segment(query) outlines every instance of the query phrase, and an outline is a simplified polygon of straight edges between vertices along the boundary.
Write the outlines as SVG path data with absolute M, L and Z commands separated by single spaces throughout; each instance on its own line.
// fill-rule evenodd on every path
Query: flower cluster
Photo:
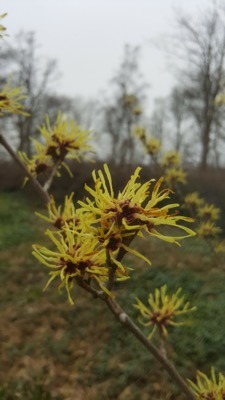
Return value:
M 174 188 L 178 184 L 186 184 L 187 182 L 186 177 L 186 173 L 183 169 L 174 167 L 169 167 L 171 168 L 166 168 L 164 177 L 167 184 Z
M 20 88 L 18 87 L 14 87 L 16 88 L 11 87 L 10 83 L 8 82 L 0 91 L 0 116 L 2 116 L 7 113 L 11 113 L 18 114 L 29 115 L 24 111 L 24 107 L 21 103 L 21 101 L 26 96 L 23 96 Z M 1 40 L 4 36 L 8 36 L 6 34 L 6 28 L 1 23 L 0 25 L 0 38 Z M 1 20 L 6 17 L 7 13 L 2 13 L 4 14 L 0 14 L 0 20 Z
M 101 288 L 105 291 L 107 291 L 106 287 L 102 285 L 107 279 L 107 272 L 105 254 L 96 241 L 91 236 L 87 236 L 85 239 L 80 235 L 74 235 L 73 231 L 70 230 L 66 225 L 63 234 L 58 232 L 57 236 L 48 230 L 46 232 L 49 237 L 56 246 L 56 250 L 54 251 L 42 246 L 34 245 L 33 248 L 34 249 L 33 254 L 43 264 L 52 269 L 50 273 L 50 278 L 46 285 L 46 289 L 51 281 L 57 277 L 60 277 L 61 281 L 60 289 L 65 286 L 68 293 L 68 297 L 71 304 L 74 304 L 70 292 L 76 279 L 77 283 L 82 282 L 89 284 L 92 280 L 96 280 Z M 119 272 L 117 269 L 117 273 L 119 276 Z
M 225 249 L 224 243 L 218 243 L 218 238 L 221 233 L 221 229 L 215 225 L 220 216 L 220 210 L 212 204 L 205 203 L 204 199 L 200 197 L 197 192 L 190 193 L 185 196 L 185 194 L 182 195 L 181 185 L 185 185 L 187 182 L 187 174 L 181 166 L 181 155 L 175 150 L 171 150 L 160 155 L 160 143 L 157 138 L 153 138 L 147 139 L 147 135 L 146 128 L 142 126 L 136 126 L 134 130 L 135 136 L 141 141 L 146 151 L 151 157 L 155 164 L 163 174 L 165 182 L 171 189 L 177 191 L 183 203 L 183 207 L 190 217 L 194 218 L 196 222 L 196 232 L 199 238 L 206 240 L 210 240 L 210 247 L 217 253 L 224 253 Z
M 181 167 L 181 158 L 180 154 L 176 151 L 172 150 L 165 153 L 164 153 L 159 163 L 161 167 L 164 171 L 165 182 L 173 188 L 177 188 L 177 185 L 183 184 L 182 185 L 187 183 L 186 178 L 186 173 Z
M 170 186 L 173 189 L 177 187 L 177 185 L 186 184 L 186 175 L 185 171 L 181 167 L 181 156 L 177 151 L 173 150 L 163 153 L 160 159 L 161 147 L 161 143 L 158 138 L 153 136 L 149 137 L 145 128 L 141 126 L 136 126 L 133 131 L 135 135 L 142 143 L 147 154 L 149 154 L 154 161 L 163 172 L 164 177 L 166 184 Z
M 4 27 L 1 23 L 0 25 L 0 38 L 3 38 L 6 34 L 6 30 L 5 25 Z M 0 20 L 1 20 L 7 16 L 7 13 L 2 14 L 0 16 Z
M 125 94 L 122 98 L 122 107 L 126 107 L 124 108 L 129 111 L 134 117 L 139 117 L 142 113 L 142 108 L 140 107 L 138 99 L 136 95 L 132 94 Z
M 133 131 L 134 135 L 140 139 L 145 149 L 146 153 L 153 157 L 159 156 L 158 155 L 161 149 L 161 143 L 159 139 L 155 137 L 149 137 L 145 128 L 137 125 L 137 126 L 134 127 Z
M 201 206 L 204 204 L 204 200 L 199 196 L 198 192 L 194 192 L 187 194 L 184 198 L 184 204 L 186 207 L 186 208 L 190 210 L 191 215 L 196 215 Z
M 161 143 L 159 139 L 154 137 L 153 137 L 146 139 L 145 145 L 147 153 L 153 156 L 157 155 L 159 152 L 161 148 Z
M 2 89 L 0 92 L 0 116 L 3 116 L 4 114 L 11 113 L 17 114 L 28 115 L 24 110 L 24 106 L 21 104 L 21 100 L 23 100 L 25 96 L 22 93 L 21 88 L 17 87 L 11 87 L 10 83 L 8 82 Z
M 219 219 L 220 213 L 220 209 L 215 207 L 213 204 L 209 204 L 205 203 L 200 209 L 199 207 L 198 213 L 199 217 L 203 220 L 208 221 L 215 221 Z
M 216 376 L 214 368 L 212 368 L 211 371 L 211 376 L 209 379 L 206 374 L 205 374 L 200 371 L 197 372 L 197 382 L 195 383 L 189 380 L 190 381 L 188 381 L 193 392 L 196 398 L 196 400 L 224 400 L 225 396 L 225 376 L 221 373 L 218 374 L 218 379 Z
M 165 168 L 170 168 L 174 167 L 179 166 L 181 162 L 181 158 L 180 154 L 176 151 L 174 149 L 163 154 L 163 156 L 160 162 L 161 165 Z
M 34 150 L 36 151 L 30 160 L 25 153 L 19 153 L 20 157 L 35 179 L 42 173 L 56 168 L 57 174 L 59 177 L 61 165 L 62 167 L 63 165 L 71 176 L 72 174 L 68 166 L 65 162 L 66 159 L 75 159 L 79 161 L 86 153 L 91 152 L 91 147 L 88 143 L 91 137 L 91 133 L 89 131 L 83 130 L 74 121 L 64 117 L 61 113 L 59 113 L 56 120 L 55 124 L 51 126 L 48 115 L 46 118 L 46 122 L 40 129 L 42 143 L 33 138 Z
M 214 223 L 210 221 L 205 221 L 207 222 L 201 222 L 199 226 L 197 227 L 196 231 L 199 236 L 200 237 L 204 239 L 212 239 L 216 237 L 222 232 L 220 227 L 215 226 L 215 224 Z
M 184 303 L 184 296 L 180 297 L 181 289 L 180 287 L 174 295 L 168 295 L 166 292 L 167 289 L 165 284 L 160 289 L 156 289 L 154 294 L 149 294 L 148 302 L 150 306 L 146 306 L 136 297 L 137 303 L 133 306 L 138 309 L 141 315 L 144 319 L 144 321 L 140 320 L 143 325 L 153 327 L 148 337 L 151 339 L 158 329 L 159 334 L 165 337 L 168 333 L 167 329 L 167 325 L 180 326 L 186 324 L 186 321 L 177 322 L 175 319 L 180 316 L 196 310 L 196 307 L 189 307 L 189 302 Z
M 205 239 L 214 239 L 221 233 L 221 229 L 214 224 L 219 219 L 220 213 L 220 209 L 216 207 L 212 204 L 205 203 L 203 199 L 199 195 L 196 191 L 187 195 L 184 199 L 184 204 L 186 208 L 191 216 L 195 217 L 198 224 L 196 231 L 199 237 Z M 220 249 L 216 243 L 214 247 Z
M 192 219 L 180 215 L 175 212 L 170 212 L 179 205 L 164 202 L 169 199 L 170 189 L 161 189 L 162 179 L 155 183 L 151 180 L 142 184 L 138 181 L 140 168 L 138 167 L 122 191 L 115 195 L 110 172 L 106 163 L 103 171 L 93 172 L 94 188 L 84 186 L 91 197 L 87 197 L 84 201 L 79 201 L 76 210 L 73 201 L 73 194 L 67 196 L 63 207 L 57 207 L 52 196 L 48 205 L 48 216 L 39 215 L 53 225 L 54 231 L 47 230 L 47 235 L 56 247 L 55 251 L 38 245 L 34 245 L 34 255 L 45 265 L 56 270 L 50 273 L 50 281 L 59 276 L 62 282 L 61 286 L 65 286 L 69 294 L 74 281 L 87 285 L 96 287 L 96 281 L 100 288 L 108 294 L 111 285 L 108 281 L 123 280 L 128 279 L 130 269 L 125 266 L 122 260 L 123 256 L 129 252 L 151 263 L 145 256 L 131 248 L 130 244 L 136 235 L 143 236 L 143 232 L 169 242 L 179 244 L 179 240 L 185 237 L 194 235 L 193 231 L 185 225 Z M 172 235 L 159 230 L 163 227 L 176 228 L 184 233 L 180 235 Z M 82 274 L 80 267 L 82 262 Z
M 135 125 L 133 128 L 133 134 L 138 138 L 141 140 L 144 140 L 146 136 L 146 128 L 142 127 L 144 126 L 139 125 Z

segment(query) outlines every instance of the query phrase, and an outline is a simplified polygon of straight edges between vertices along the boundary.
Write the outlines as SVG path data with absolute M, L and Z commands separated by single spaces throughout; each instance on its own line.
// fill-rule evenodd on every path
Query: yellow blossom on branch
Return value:
M 221 254 L 225 253 L 225 241 L 220 241 L 222 242 L 216 243 L 214 245 L 214 249 L 215 253 L 220 254 Z
M 154 179 L 143 183 L 137 182 L 141 168 L 137 168 L 126 185 L 122 192 L 115 196 L 112 183 L 111 175 L 107 165 L 105 163 L 104 168 L 104 173 L 100 170 L 92 173 L 95 186 L 94 190 L 85 184 L 85 188 L 93 198 L 86 198 L 86 201 L 77 202 L 82 206 L 83 210 L 89 211 L 96 216 L 96 222 L 100 223 L 101 227 L 105 234 L 113 229 L 113 233 L 120 232 L 121 236 L 135 235 L 144 230 L 151 235 L 166 241 L 173 242 L 178 244 L 178 240 L 195 234 L 191 229 L 179 223 L 180 221 L 191 222 L 190 218 L 178 215 L 175 213 L 170 213 L 171 209 L 176 208 L 179 204 L 169 204 L 161 206 L 160 203 L 168 199 L 171 192 L 169 189 L 161 189 L 162 179 L 157 182 L 151 190 Z M 170 226 L 179 228 L 187 234 L 183 236 L 164 235 L 155 228 L 159 226 Z
M 91 132 L 86 130 L 82 130 L 78 124 L 73 120 L 71 120 L 59 113 L 55 123 L 52 127 L 48 115 L 46 118 L 46 123 L 39 129 L 41 134 L 46 140 L 46 154 L 50 155 L 55 161 L 59 161 L 63 162 L 65 158 L 74 159 L 80 160 L 86 153 L 92 151 L 92 147 L 88 143 L 91 137 Z
M 214 101 L 214 104 L 217 106 L 223 106 L 225 103 L 225 94 L 223 92 L 219 92 L 216 97 Z
M 138 116 L 142 114 L 142 110 L 141 107 L 137 106 L 132 109 L 132 114 L 136 116 Z
M 54 232 L 48 230 L 47 234 L 56 247 L 56 251 L 38 245 L 34 245 L 34 255 L 44 264 L 53 269 L 49 283 L 58 275 L 62 282 L 60 287 L 65 286 L 67 290 L 70 302 L 71 302 L 70 290 L 75 282 L 79 280 L 91 287 L 93 281 L 98 282 L 99 287 L 108 294 L 115 280 L 124 280 L 129 278 L 129 269 L 124 266 L 122 259 L 125 254 L 129 252 L 151 263 L 145 256 L 130 247 L 131 242 L 136 235 L 142 236 L 143 230 L 150 235 L 169 242 L 179 244 L 179 240 L 195 234 L 192 230 L 181 222 L 191 222 L 192 219 L 170 212 L 179 204 L 164 204 L 169 199 L 170 189 L 161 189 L 162 178 L 152 186 L 154 179 L 141 184 L 138 180 L 141 167 L 137 168 L 122 191 L 115 196 L 110 171 L 105 163 L 103 171 L 93 172 L 94 190 L 86 185 L 85 188 L 92 197 L 78 202 L 79 206 L 76 210 L 73 201 L 73 194 L 65 198 L 64 206 L 57 206 L 52 196 L 48 205 L 48 216 L 38 215 L 54 225 L 59 230 Z M 160 226 L 173 227 L 186 233 L 181 236 L 167 234 L 157 231 Z
M 196 310 L 196 307 L 189 307 L 189 302 L 184 303 L 184 296 L 180 296 L 181 288 L 178 289 L 176 293 L 172 295 L 168 295 L 166 292 L 167 289 L 165 284 L 160 289 L 156 289 L 154 295 L 150 294 L 148 299 L 149 307 L 145 306 L 137 297 L 136 299 L 138 303 L 133 306 L 138 309 L 144 319 L 145 320 L 140 322 L 145 326 L 149 326 L 153 327 L 153 328 L 148 337 L 151 338 L 155 334 L 158 329 L 163 336 L 167 336 L 168 332 L 167 329 L 167 325 L 179 326 L 184 325 L 188 322 L 183 321 L 177 323 L 176 319 L 180 316 Z
M 215 221 L 219 219 L 220 213 L 220 209 L 215 207 L 213 204 L 206 204 L 199 208 L 198 213 L 199 217 L 207 221 Z
M 133 134 L 139 138 L 140 140 L 144 140 L 145 142 L 146 134 L 146 128 L 142 127 L 144 126 L 137 125 L 135 126 L 134 126 L 133 130 Z
M 212 239 L 216 237 L 222 232 L 220 227 L 215 226 L 213 222 L 209 221 L 205 221 L 207 222 L 202 222 L 198 228 L 196 230 L 196 234 L 197 232 L 198 236 L 204 239 Z
M 0 26 L 0 38 L 4 38 L 2 37 L 6 36 L 6 30 L 5 25 L 4 27 L 1 23 Z M 7 16 L 7 13 L 4 13 L 0 15 L 0 20 L 1 20 Z
M 126 107 L 132 107 L 136 104 L 137 100 L 136 96 L 132 94 L 126 94 L 125 96 L 124 94 L 122 101 L 123 99 L 123 105 Z
M 70 196 L 66 196 L 63 208 L 61 205 L 57 207 L 53 196 L 50 196 L 50 200 L 47 206 L 48 212 L 48 216 L 46 216 L 42 214 L 36 212 L 36 215 L 51 223 L 54 227 L 58 229 L 62 229 L 63 227 L 72 225 L 72 227 L 76 226 L 79 224 L 79 220 L 76 212 L 73 200 L 74 193 L 71 193 Z
M 181 161 L 181 157 L 179 153 L 177 151 L 173 150 L 166 152 L 163 156 L 162 160 L 161 161 L 161 165 L 165 168 L 169 168 L 174 167 L 180 165 Z
M 199 195 L 198 192 L 194 192 L 186 195 L 184 199 L 184 204 L 189 208 L 195 212 L 197 209 L 203 205 L 204 201 Z
M 68 165 L 63 161 L 67 159 L 75 159 L 79 161 L 82 157 L 91 152 L 91 147 L 88 143 L 91 134 L 89 131 L 83 130 L 76 124 L 76 122 L 63 117 L 61 113 L 59 113 L 55 123 L 51 128 L 50 122 L 48 117 L 46 117 L 46 122 L 40 130 L 42 137 L 42 143 L 35 139 L 32 139 L 34 145 L 35 153 L 30 160 L 25 153 L 18 153 L 21 159 L 35 178 L 37 178 L 40 173 L 45 172 L 50 169 L 56 168 L 56 175 L 60 177 L 60 170 L 62 165 L 72 177 L 72 173 Z
M 158 154 L 161 148 L 161 143 L 159 139 L 155 137 L 151 137 L 151 138 L 146 139 L 145 144 L 146 152 L 151 155 L 154 156 Z
M 79 208 L 75 208 L 73 197 L 74 197 L 74 193 L 69 194 L 71 195 L 65 197 L 64 204 L 57 206 L 54 197 L 50 194 L 50 200 L 47 206 L 48 215 L 41 214 L 37 212 L 35 214 L 46 221 L 52 224 L 54 228 L 61 231 L 69 229 L 77 233 L 88 234 L 94 234 L 92 225 L 95 221 L 94 216 L 89 213 L 85 213 Z M 95 228 L 95 236 L 97 236 L 96 232 Z
M 8 113 L 21 114 L 26 116 L 30 115 L 24 111 L 24 107 L 21 103 L 21 102 L 25 97 L 22 93 L 22 92 L 21 88 L 17 87 L 11 87 L 9 81 L 0 91 L 0 116 L 4 116 L 3 115 Z
M 28 157 L 25 152 L 18 152 L 18 154 L 21 160 L 26 166 L 26 167 L 33 176 L 35 179 L 41 174 L 45 173 L 50 170 L 54 167 L 54 164 L 52 158 L 48 155 L 41 151 L 35 154 L 34 154 L 32 158 Z
M 186 173 L 183 169 L 179 168 L 172 167 L 167 169 L 166 170 L 164 175 L 165 181 L 168 185 L 169 185 L 173 187 L 177 185 L 178 184 L 185 184 L 187 183 L 186 178 Z
M 225 376 L 221 373 L 219 373 L 217 378 L 216 376 L 214 368 L 212 368 L 211 371 L 211 377 L 209 378 L 208 379 L 207 375 L 200 371 L 197 372 L 197 382 L 195 383 L 190 380 L 188 380 L 190 386 L 195 396 L 196 400 L 224 400 L 225 396 Z
M 50 231 L 46 232 L 56 248 L 55 251 L 42 246 L 37 245 L 33 245 L 33 255 L 43 264 L 53 270 L 49 273 L 50 277 L 45 288 L 46 289 L 53 280 L 58 277 L 61 282 L 59 289 L 65 287 L 67 291 L 70 303 L 74 304 L 71 295 L 71 291 L 76 281 L 90 285 L 90 283 L 94 280 L 102 290 L 109 294 L 108 290 L 104 284 L 107 280 L 108 276 L 108 269 L 106 266 L 106 255 L 104 249 L 100 249 L 99 242 L 92 237 L 84 237 L 73 232 L 69 228 L 64 231 L 64 235 L 58 233 L 57 236 Z M 116 273 L 118 278 L 123 277 L 123 271 L 117 269 Z

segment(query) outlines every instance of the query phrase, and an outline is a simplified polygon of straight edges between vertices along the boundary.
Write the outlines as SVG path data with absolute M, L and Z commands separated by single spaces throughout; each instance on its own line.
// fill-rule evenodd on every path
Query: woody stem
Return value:
M 179 373 L 173 363 L 156 347 L 154 345 L 144 334 L 126 313 L 114 299 L 110 297 L 104 299 L 108 307 L 118 321 L 139 340 L 143 345 L 159 362 L 168 373 L 170 376 L 176 383 L 189 400 L 196 400 L 192 392 L 189 388 L 185 381 Z
M 39 194 L 41 196 L 45 203 L 47 203 L 51 200 L 50 199 L 48 192 L 44 190 L 44 189 L 38 181 L 34 178 L 30 172 L 22 162 L 15 151 L 12 148 L 2 134 L 0 134 L 0 143 L 7 151 L 21 168 L 24 172 L 26 176 L 28 176 L 34 188 Z

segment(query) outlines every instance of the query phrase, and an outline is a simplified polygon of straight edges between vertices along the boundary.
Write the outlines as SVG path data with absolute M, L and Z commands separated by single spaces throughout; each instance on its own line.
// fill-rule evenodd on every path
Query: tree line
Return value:
M 175 72 L 176 76 L 176 83 L 168 97 L 155 99 L 152 114 L 148 115 L 145 101 L 147 84 L 140 72 L 140 54 L 141 48 L 130 45 L 125 46 L 122 62 L 111 82 L 111 96 L 98 101 L 85 101 L 80 98 L 56 94 L 54 88 L 58 73 L 58 66 L 55 60 L 44 60 L 40 57 L 39 49 L 34 32 L 19 32 L 13 45 L 6 38 L 0 49 L 0 80 L 3 87 L 9 79 L 11 84 L 22 87 L 25 95 L 24 103 L 29 119 L 22 115 L 6 116 L 1 121 L 1 130 L 7 131 L 18 150 L 27 152 L 28 156 L 32 153 L 32 143 L 29 139 L 30 136 L 36 138 L 39 134 L 38 128 L 43 122 L 47 113 L 52 121 L 56 118 L 58 111 L 65 113 L 86 128 L 92 128 L 98 132 L 96 139 L 98 148 L 105 147 L 108 159 L 116 164 L 128 164 L 142 161 L 143 156 L 138 150 L 138 145 L 132 132 L 134 126 L 144 126 L 152 136 L 159 138 L 162 143 L 181 152 L 186 162 L 198 164 L 204 171 L 209 165 L 219 167 L 224 164 L 225 137 L 224 125 L 225 98 L 224 94 L 225 76 L 225 8 L 213 2 L 205 12 L 193 19 L 183 13 L 176 16 L 177 25 L 172 48 L 172 54 L 176 62 Z

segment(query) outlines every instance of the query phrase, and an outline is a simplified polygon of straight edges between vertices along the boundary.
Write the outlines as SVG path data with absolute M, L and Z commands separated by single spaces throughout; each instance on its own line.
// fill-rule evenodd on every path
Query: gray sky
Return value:
M 1 12 L 9 12 L 4 22 L 7 27 L 9 36 L 6 40 L 11 41 L 15 33 L 22 29 L 35 31 L 38 42 L 41 46 L 41 55 L 57 59 L 62 76 L 57 84 L 56 91 L 73 96 L 78 96 L 98 98 L 103 90 L 108 89 L 109 82 L 120 64 L 125 43 L 143 46 L 140 66 L 146 82 L 151 85 L 148 91 L 149 98 L 164 96 L 168 93 L 173 82 L 172 75 L 165 56 L 152 42 L 160 42 L 160 38 L 165 37 L 169 34 L 174 23 L 174 12 L 176 8 L 183 9 L 187 13 L 195 14 L 200 8 L 204 9 L 211 0 L 62 0 L 6 0 L 1 2 Z

